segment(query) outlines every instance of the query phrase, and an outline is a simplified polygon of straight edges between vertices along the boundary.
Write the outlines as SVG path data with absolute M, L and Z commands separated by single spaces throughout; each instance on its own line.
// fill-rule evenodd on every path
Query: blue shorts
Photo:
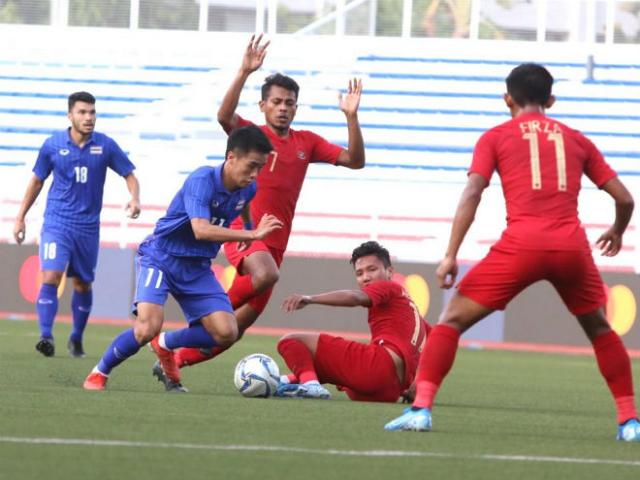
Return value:
M 99 249 L 99 234 L 87 234 L 76 231 L 72 232 L 66 232 L 52 227 L 42 227 L 39 251 L 41 271 L 51 270 L 64 272 L 66 268 L 68 277 L 77 277 L 84 282 L 89 283 L 94 282 Z
M 233 309 L 227 295 L 216 279 L 211 267 L 211 260 L 200 258 L 179 257 L 168 254 L 156 248 L 147 241 L 140 245 L 135 261 L 136 265 L 136 289 L 133 309 L 133 313 L 137 315 L 137 304 L 143 302 L 164 305 L 169 293 L 176 299 L 189 323 L 193 323 L 214 312 L 221 311 L 233 313 Z

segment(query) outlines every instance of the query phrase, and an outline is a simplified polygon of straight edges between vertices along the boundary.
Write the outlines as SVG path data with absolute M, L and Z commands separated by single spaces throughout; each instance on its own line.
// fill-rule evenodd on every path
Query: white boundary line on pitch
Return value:
M 614 465 L 640 467 L 640 461 L 544 456 L 514 455 L 483 454 L 473 455 L 464 455 L 442 452 L 411 451 L 395 450 L 356 450 L 316 449 L 296 447 L 259 445 L 229 445 L 150 442 L 146 442 L 119 440 L 101 440 L 62 438 L 49 438 L 15 437 L 0 436 L 0 443 L 28 444 L 33 445 L 64 445 L 112 447 L 164 448 L 192 450 L 226 451 L 247 452 L 273 452 L 356 457 L 409 457 L 442 458 L 518 462 L 562 463 L 573 464 L 596 465 Z

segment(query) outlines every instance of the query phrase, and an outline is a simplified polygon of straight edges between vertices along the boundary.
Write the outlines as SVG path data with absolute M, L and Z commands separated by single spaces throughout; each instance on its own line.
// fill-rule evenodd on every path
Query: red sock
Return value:
M 421 355 L 417 374 L 416 383 L 417 394 L 413 406 L 420 408 L 432 408 L 434 399 L 443 380 L 451 368 L 454 362 L 457 350 L 460 333 L 457 329 L 444 325 L 436 325 L 428 335 L 424 350 Z
M 278 351 L 290 369 L 298 379 L 300 383 L 305 383 L 309 381 L 319 381 L 313 365 L 313 356 L 310 350 L 300 341 L 293 339 L 284 339 L 279 341 L 277 347 Z
M 256 296 L 256 293 L 253 286 L 251 276 L 249 275 L 236 275 L 230 288 L 227 293 L 230 301 L 234 310 L 247 303 L 248 300 Z
M 616 405 L 618 423 L 621 424 L 632 418 L 637 418 L 637 412 L 635 407 L 631 366 L 628 354 L 618 334 L 612 331 L 597 336 L 592 342 L 599 369 L 607 384 L 614 398 Z
M 299 383 L 299 381 L 295 374 L 291 373 L 287 375 L 287 380 L 288 378 L 289 383 Z
M 267 305 L 273 291 L 273 287 L 272 287 L 253 297 L 248 300 L 248 305 L 250 305 L 253 310 L 259 314 L 263 312 Z
M 194 365 L 214 358 L 223 352 L 227 350 L 227 348 L 218 347 L 214 347 L 208 351 L 197 348 L 179 348 L 174 354 L 174 360 L 180 369 L 186 366 Z

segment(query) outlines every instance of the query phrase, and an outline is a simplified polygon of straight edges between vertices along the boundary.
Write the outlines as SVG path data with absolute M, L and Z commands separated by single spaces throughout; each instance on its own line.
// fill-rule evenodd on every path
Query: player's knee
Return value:
M 217 328 L 213 336 L 218 346 L 225 348 L 231 346 L 238 340 L 239 336 L 238 328 L 236 322 Z
M 161 330 L 161 323 L 153 322 L 138 322 L 134 327 L 134 335 L 136 339 L 140 345 L 144 345 L 148 343 L 156 336 L 160 334 Z
M 74 290 L 80 293 L 86 293 L 90 291 L 91 289 L 91 283 L 88 283 L 81 280 L 75 277 L 74 276 L 73 284 Z
M 62 281 L 63 272 L 56 271 L 52 270 L 46 270 L 42 272 L 42 284 L 48 284 L 55 285 L 56 287 L 60 285 L 61 279 Z
M 279 340 L 277 345 L 277 349 L 280 354 L 282 354 L 284 350 L 285 350 L 287 345 L 291 344 L 292 341 L 299 341 L 300 339 L 298 335 L 299 334 L 291 333 L 293 334 L 288 334 L 284 336 Z
M 253 275 L 252 280 L 254 287 L 255 291 L 261 292 L 266 290 L 274 286 L 278 282 L 279 278 L 279 271 L 276 269 L 265 269 L 257 272 Z
M 458 312 L 454 310 L 449 310 L 445 309 L 441 314 L 439 318 L 438 325 L 445 325 L 456 329 L 460 331 L 465 331 L 468 327 L 466 324 L 464 316 L 462 312 Z

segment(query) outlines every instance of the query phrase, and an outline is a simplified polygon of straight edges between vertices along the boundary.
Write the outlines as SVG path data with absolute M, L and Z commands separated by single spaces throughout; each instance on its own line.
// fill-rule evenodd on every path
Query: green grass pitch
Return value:
M 616 442 L 614 406 L 592 358 L 542 354 L 471 350 L 460 350 L 454 368 L 441 390 L 434 412 L 434 431 L 429 433 L 384 432 L 382 426 L 403 411 L 401 405 L 354 403 L 338 392 L 331 401 L 288 399 L 243 399 L 235 390 L 232 379 L 235 363 L 246 354 L 263 351 L 283 365 L 275 350 L 276 338 L 248 335 L 231 350 L 212 362 L 183 370 L 183 380 L 190 394 L 167 394 L 151 375 L 152 353 L 145 349 L 114 371 L 106 392 L 84 392 L 80 385 L 112 338 L 124 328 L 89 324 L 85 342 L 88 358 L 78 360 L 68 357 L 65 346 L 69 325 L 56 324 L 57 356 L 48 360 L 35 352 L 37 326 L 34 322 L 0 320 L 0 479 L 184 479 L 215 478 L 277 479 L 286 478 L 319 479 L 477 479 L 570 479 L 637 478 L 640 474 L 640 445 Z M 640 379 L 640 372 L 635 361 L 635 377 Z

